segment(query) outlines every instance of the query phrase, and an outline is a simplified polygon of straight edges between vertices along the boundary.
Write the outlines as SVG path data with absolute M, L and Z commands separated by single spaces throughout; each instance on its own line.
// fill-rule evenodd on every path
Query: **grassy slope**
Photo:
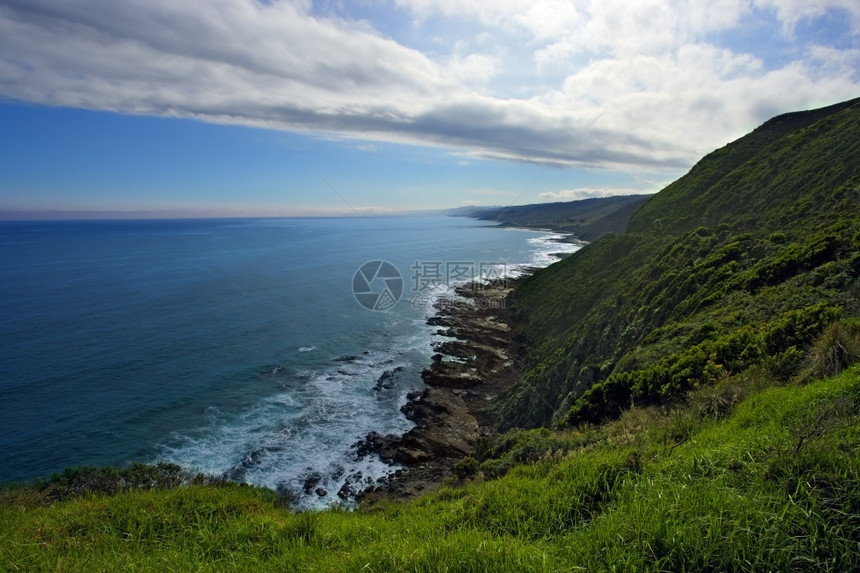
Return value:
M 841 376 L 800 387 L 790 386 L 751 391 L 749 381 L 727 380 L 713 389 L 698 391 L 686 407 L 669 411 L 634 408 L 612 424 L 578 431 L 533 430 L 492 443 L 482 467 L 498 479 L 477 477 L 463 487 L 451 487 L 411 504 L 384 504 L 354 512 L 294 513 L 278 507 L 274 496 L 263 490 L 228 485 L 187 487 L 166 491 L 133 491 L 110 496 L 77 496 L 45 507 L 34 489 L 6 489 L 0 497 L 0 568 L 7 571 L 177 571 L 198 570 L 303 571 L 554 571 L 622 569 L 627 570 L 850 570 L 860 567 L 860 432 L 860 370 L 854 368 Z M 739 387 L 751 396 L 738 404 Z
M 509 427 L 532 427 L 555 422 L 573 424 L 614 415 L 632 403 L 654 403 L 667 400 L 726 371 L 733 374 L 755 365 L 766 365 L 785 379 L 798 371 L 804 348 L 823 327 L 837 318 L 860 316 L 860 175 L 856 159 L 860 154 L 860 104 L 856 101 L 820 110 L 778 117 L 741 139 L 705 157 L 689 173 L 650 199 L 630 220 L 628 233 L 607 236 L 527 280 L 517 292 L 516 308 L 526 327 L 524 335 L 529 357 L 527 372 L 500 404 L 499 420 Z

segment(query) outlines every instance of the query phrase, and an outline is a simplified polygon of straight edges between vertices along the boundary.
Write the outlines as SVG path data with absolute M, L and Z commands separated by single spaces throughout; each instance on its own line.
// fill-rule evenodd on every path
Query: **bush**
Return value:
M 473 476 L 478 473 L 479 467 L 478 461 L 470 456 L 460 460 L 454 464 L 453 468 L 458 477 L 462 479 Z
M 46 480 L 36 480 L 32 485 L 35 490 L 39 492 L 42 504 L 47 505 L 69 498 L 92 495 L 114 495 L 124 491 L 135 490 L 168 490 L 187 485 L 229 485 L 227 481 L 221 477 L 192 473 L 175 464 L 167 463 L 148 464 L 134 463 L 122 469 L 110 466 L 98 467 L 84 466 L 68 468 L 62 472 L 54 474 Z
M 520 464 L 531 464 L 550 457 L 563 454 L 581 445 L 583 441 L 588 440 L 587 436 L 581 436 L 577 439 L 565 434 L 555 434 L 545 427 L 531 430 L 514 429 L 503 434 L 487 437 L 479 441 L 475 451 L 475 456 L 480 462 L 480 470 L 489 478 L 499 477 L 505 474 L 513 467 Z M 465 464 L 464 470 L 468 470 L 470 463 L 467 458 L 460 461 Z
M 811 345 L 808 356 L 808 366 L 803 379 L 811 379 L 828 377 L 837 375 L 860 358 L 860 337 L 838 322 L 834 322 L 824 329 Z

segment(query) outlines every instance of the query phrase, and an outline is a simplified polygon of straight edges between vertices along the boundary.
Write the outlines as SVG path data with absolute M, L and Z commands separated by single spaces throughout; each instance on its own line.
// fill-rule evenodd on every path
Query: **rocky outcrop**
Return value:
M 512 288 L 509 281 L 500 281 L 490 285 L 470 284 L 457 289 L 458 300 L 437 302 L 437 315 L 428 320 L 428 324 L 442 327 L 436 333 L 447 339 L 433 345 L 437 353 L 430 367 L 424 370 L 422 377 L 428 386 L 452 388 L 469 388 L 480 385 L 503 369 L 511 366 L 510 349 L 510 326 L 506 320 L 507 316 L 508 296 Z
M 428 320 L 429 325 L 441 327 L 436 333 L 444 339 L 434 344 L 435 354 L 430 366 L 422 372 L 422 378 L 428 387 L 410 394 L 401 411 L 417 425 L 402 436 L 372 433 L 354 446 L 359 456 L 375 452 L 385 461 L 405 466 L 379 485 L 364 492 L 364 496 L 378 494 L 396 497 L 410 497 L 424 492 L 452 474 L 452 461 L 471 454 L 479 437 L 490 430 L 486 410 L 488 403 L 512 377 L 511 331 L 508 317 L 509 295 L 514 286 L 509 280 L 488 285 L 472 284 L 458 288 L 456 300 L 439 301 L 436 306 L 437 314 Z
M 394 388 L 398 377 L 405 369 L 401 365 L 391 370 L 384 371 L 377 381 L 377 382 L 373 389 L 376 391 L 387 390 Z

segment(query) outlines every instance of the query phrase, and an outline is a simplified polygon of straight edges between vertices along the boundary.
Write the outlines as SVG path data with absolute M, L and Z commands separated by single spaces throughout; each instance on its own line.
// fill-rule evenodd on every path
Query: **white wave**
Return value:
M 514 264 L 512 270 L 518 276 L 528 271 L 529 268 L 542 268 L 550 265 L 558 260 L 557 255 L 568 255 L 582 249 L 582 244 L 563 241 L 568 235 L 556 233 L 546 233 L 536 237 L 531 237 L 525 241 L 533 248 L 530 260 L 524 263 Z
M 350 363 L 348 371 L 338 362 L 318 372 L 310 372 L 304 384 L 263 399 L 242 413 L 228 416 L 215 409 L 209 410 L 208 424 L 192 431 L 174 435 L 169 444 L 160 445 L 160 458 L 202 472 L 275 489 L 286 489 L 296 496 L 299 507 L 304 509 L 319 508 L 345 503 L 336 493 L 349 481 L 355 494 L 398 469 L 383 462 L 374 454 L 358 460 L 352 445 L 371 432 L 403 434 L 415 425 L 398 411 L 411 388 L 402 388 L 392 395 L 383 397 L 372 389 L 384 371 L 400 367 L 418 369 L 407 350 L 402 348 L 395 352 L 373 351 Z M 412 335 L 402 341 L 409 348 L 429 347 L 428 336 Z M 310 475 L 319 475 L 319 480 L 308 492 L 304 486 Z M 317 488 L 324 488 L 328 494 L 322 497 L 316 493 Z M 415 374 L 415 387 L 422 383 Z

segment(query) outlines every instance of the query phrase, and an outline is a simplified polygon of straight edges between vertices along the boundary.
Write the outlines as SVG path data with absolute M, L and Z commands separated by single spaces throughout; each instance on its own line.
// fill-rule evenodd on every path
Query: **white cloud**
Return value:
M 498 59 L 492 55 L 484 54 L 475 53 L 464 55 L 453 55 L 447 63 L 447 70 L 456 80 L 465 84 L 484 84 L 493 78 L 497 73 Z
M 600 187 L 582 187 L 578 188 L 561 190 L 556 192 L 543 192 L 538 194 L 539 198 L 543 199 L 559 201 L 568 201 L 592 198 L 600 198 L 614 196 L 622 196 L 629 195 L 646 194 L 647 192 L 640 189 Z
M 829 9 L 836 9 L 844 12 L 847 16 L 850 27 L 856 33 L 860 27 L 860 5 L 854 0 L 754 0 L 754 4 L 760 8 L 774 10 L 786 33 L 792 34 L 799 21 L 825 15 Z
M 149 112 L 180 105 L 203 115 L 253 114 L 254 109 L 285 107 L 288 114 L 312 111 L 317 114 L 410 116 L 421 111 L 428 96 L 443 90 L 459 89 L 457 83 L 441 76 L 441 70 L 425 56 L 346 22 L 315 19 L 286 1 L 269 5 L 243 0 L 168 2 L 164 0 L 131 4 L 82 0 L 71 3 L 42 0 L 12 1 L 0 11 L 0 29 L 5 63 L 18 67 L 18 73 L 7 83 L 5 96 L 61 104 L 126 107 Z
M 511 25 L 511 19 L 528 11 L 535 3 L 528 0 L 496 0 L 489 2 L 482 0 L 394 0 L 397 6 L 408 9 L 414 13 L 419 22 L 433 15 L 441 14 L 447 17 L 468 18 L 482 23 L 497 26 Z
M 473 156 L 591 167 L 683 168 L 708 151 L 744 133 L 773 114 L 847 99 L 859 93 L 858 51 L 826 46 L 802 46 L 797 60 L 768 66 L 757 55 L 714 44 L 711 35 L 739 25 L 753 13 L 745 0 L 667 0 L 570 2 L 559 0 L 396 0 L 394 5 L 417 21 L 416 35 L 433 18 L 456 20 L 459 37 L 450 38 L 450 53 L 421 53 L 375 31 L 374 22 L 315 16 L 310 1 L 173 0 L 5 0 L 0 7 L 0 97 L 28 102 L 145 114 L 191 117 L 206 121 L 277 127 L 368 140 L 405 142 L 453 147 Z M 776 14 L 786 30 L 834 5 L 851 15 L 854 28 L 860 8 L 844 0 L 756 0 L 755 5 Z

